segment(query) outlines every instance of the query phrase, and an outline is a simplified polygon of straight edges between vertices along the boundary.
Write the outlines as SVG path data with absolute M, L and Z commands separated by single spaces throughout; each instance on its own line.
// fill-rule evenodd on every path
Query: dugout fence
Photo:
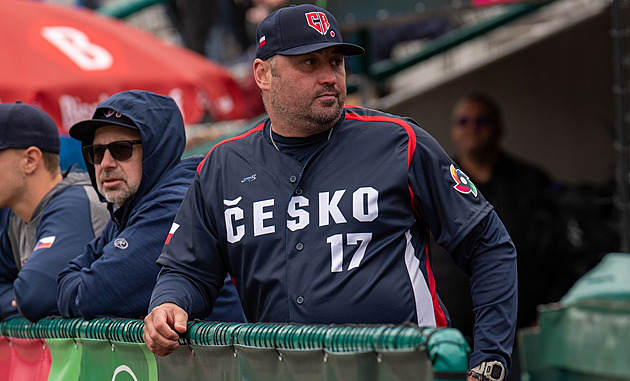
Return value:
M 92 320 L 54 318 L 43 319 L 35 324 L 21 317 L 0 323 L 0 379 L 5 380 L 192 380 L 298 380 L 303 381 L 318 380 L 383 380 L 465 380 L 470 348 L 460 331 L 450 328 L 426 328 L 410 325 L 344 325 L 256 324 L 189 322 L 187 335 L 180 339 L 181 347 L 167 357 L 154 356 L 142 341 L 144 323 L 139 320 L 101 318 Z

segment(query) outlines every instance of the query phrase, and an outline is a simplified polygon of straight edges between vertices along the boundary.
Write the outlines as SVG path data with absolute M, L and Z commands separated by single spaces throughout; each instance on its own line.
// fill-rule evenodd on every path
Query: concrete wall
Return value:
M 459 96 L 474 90 L 484 91 L 498 99 L 502 107 L 507 128 L 504 144 L 507 150 L 518 157 L 541 166 L 557 179 L 569 183 L 600 183 L 613 179 L 615 175 L 617 156 L 614 150 L 615 129 L 614 124 L 614 97 L 612 93 L 613 75 L 613 43 L 609 33 L 611 27 L 610 13 L 604 13 L 522 50 L 386 110 L 395 114 L 411 116 L 435 137 L 452 154 L 448 132 L 450 109 Z

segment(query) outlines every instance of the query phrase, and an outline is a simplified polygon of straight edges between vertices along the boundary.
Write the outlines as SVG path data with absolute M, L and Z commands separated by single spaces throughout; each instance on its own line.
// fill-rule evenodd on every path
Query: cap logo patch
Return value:
M 262 36 L 259 41 L 258 48 L 259 49 L 266 44 L 266 36 Z
M 305 14 L 308 25 L 323 35 L 326 35 L 330 27 L 330 24 L 324 12 L 309 12 Z M 331 36 L 334 37 L 334 33 L 335 32 L 331 31 Z
M 456 169 L 452 163 L 450 166 L 450 172 L 451 176 L 455 182 L 454 188 L 459 192 L 463 194 L 467 194 L 471 193 L 476 198 L 478 193 L 476 187 L 465 173 L 459 169 Z
M 110 118 L 113 114 L 116 118 L 120 118 L 122 115 L 121 113 L 116 112 L 112 109 L 107 109 L 103 111 L 105 118 Z

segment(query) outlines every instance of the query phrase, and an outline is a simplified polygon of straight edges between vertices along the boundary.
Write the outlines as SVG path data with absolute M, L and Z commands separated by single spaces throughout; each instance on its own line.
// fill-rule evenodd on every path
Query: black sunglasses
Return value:
M 133 153 L 133 145 L 142 144 L 142 140 L 130 140 L 128 141 L 116 141 L 105 145 L 97 144 L 84 146 L 82 150 L 87 160 L 91 164 L 101 164 L 105 153 L 108 149 L 113 158 L 118 161 L 124 161 L 129 159 Z
M 490 125 L 490 118 L 486 115 L 481 115 L 476 118 L 474 118 L 462 117 L 456 120 L 456 123 L 460 126 L 468 126 L 474 123 L 477 126 L 482 127 L 486 127 Z

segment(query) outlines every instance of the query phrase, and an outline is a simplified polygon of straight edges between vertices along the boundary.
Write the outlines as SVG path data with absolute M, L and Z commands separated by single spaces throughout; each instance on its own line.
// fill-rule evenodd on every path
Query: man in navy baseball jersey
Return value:
M 516 252 L 508 234 L 493 209 L 433 138 L 411 120 L 364 108 L 344 106 L 346 96 L 344 56 L 364 53 L 362 48 L 342 41 L 338 24 L 331 14 L 316 6 L 304 5 L 282 8 L 269 16 L 258 26 L 258 48 L 253 70 L 270 118 L 243 135 L 224 141 L 213 148 L 202 162 L 177 215 L 169 239 L 158 261 L 163 267 L 152 295 L 149 314 L 145 319 L 144 339 L 151 351 L 164 356 L 178 347 L 178 332 L 185 332 L 187 319 L 203 316 L 212 305 L 226 272 L 234 278 L 248 321 L 315 323 L 394 323 L 413 322 L 422 326 L 447 326 L 449 319 L 435 291 L 435 283 L 430 266 L 429 231 L 449 250 L 460 267 L 472 275 L 472 293 L 477 317 L 470 378 L 503 379 L 510 360 L 516 314 Z
M 185 145 L 185 128 L 179 108 L 172 98 L 146 91 L 132 90 L 115 94 L 99 104 L 92 119 L 79 122 L 71 127 L 69 135 L 80 141 L 93 186 L 107 203 L 111 218 L 100 236 L 91 242 L 59 273 L 57 299 L 60 313 L 65 317 L 81 317 L 90 318 L 107 316 L 130 318 L 139 318 L 145 315 L 159 269 L 155 262 L 167 237 L 174 217 L 199 164 L 200 157 L 181 158 Z M 243 322 L 244 316 L 234 286 L 229 278 L 225 278 L 225 287 L 220 286 L 221 296 L 211 315 L 212 320 Z

